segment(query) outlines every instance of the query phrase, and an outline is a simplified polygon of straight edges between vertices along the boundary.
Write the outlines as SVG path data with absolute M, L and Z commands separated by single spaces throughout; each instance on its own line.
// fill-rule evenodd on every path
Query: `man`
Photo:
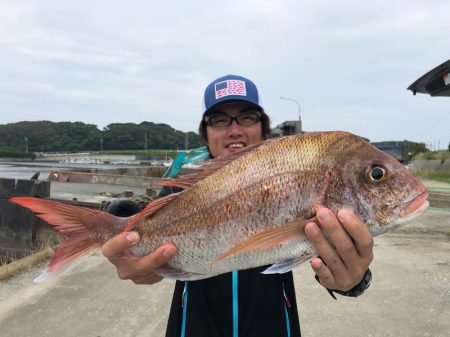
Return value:
M 300 336 L 300 331 L 292 273 L 266 275 L 260 274 L 266 267 L 263 267 L 228 273 L 204 280 L 176 283 L 166 336 L 193 336 L 198 337 L 231 336 L 236 337 L 287 336 L 296 337 Z M 317 280 L 334 296 L 334 292 L 348 296 L 358 296 L 369 286 L 371 275 L 368 267 L 373 258 L 373 240 L 366 226 L 348 210 L 340 210 L 336 215 L 326 208 L 322 208 L 317 211 L 318 223 L 311 222 L 306 225 L 305 230 L 308 238 L 316 248 L 320 256 L 311 260 L 311 266 L 316 275 Z M 266 138 L 270 131 L 270 120 L 260 104 L 258 91 L 253 82 L 241 76 L 228 75 L 217 79 L 207 86 L 204 95 L 204 111 L 199 130 L 205 141 L 213 158 L 232 153 Z M 103 254 L 116 266 L 120 278 L 129 279 L 139 284 L 152 284 L 162 279 L 152 271 L 166 262 L 177 253 L 174 244 L 165 244 L 152 253 L 140 259 L 127 257 L 124 253 L 128 247 L 139 241 L 137 232 L 120 233 L 102 247 Z M 329 232 L 329 242 L 324 236 L 322 230 Z

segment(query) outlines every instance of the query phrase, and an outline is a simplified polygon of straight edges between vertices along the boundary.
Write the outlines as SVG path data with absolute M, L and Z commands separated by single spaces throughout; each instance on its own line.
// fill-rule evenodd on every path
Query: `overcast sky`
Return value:
M 298 0 L 256 1 L 183 1 L 179 0 L 153 1 L 89 1 L 1 0 L 0 5 L 0 125 L 26 120 L 79 121 L 96 125 L 101 129 L 110 123 L 143 122 L 166 123 L 181 131 L 196 131 L 202 112 L 202 94 L 206 85 L 217 77 L 227 74 L 239 74 L 252 79 L 259 88 L 264 108 L 271 115 L 273 127 L 286 120 L 298 119 L 298 108 L 294 102 L 278 99 L 282 95 L 300 102 L 303 126 L 306 131 L 329 130 L 346 130 L 368 138 L 372 141 L 407 139 L 428 144 L 433 147 L 447 148 L 450 140 L 450 97 L 413 96 L 406 88 L 419 77 L 450 58 L 450 0 L 310 1 Z

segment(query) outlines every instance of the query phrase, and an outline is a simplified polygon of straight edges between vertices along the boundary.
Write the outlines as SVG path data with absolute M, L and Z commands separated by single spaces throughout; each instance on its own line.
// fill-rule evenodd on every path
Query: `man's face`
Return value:
M 230 126 L 216 127 L 207 125 L 207 142 L 211 153 L 214 158 L 220 156 L 232 153 L 238 151 L 242 148 L 263 140 L 262 135 L 262 125 L 261 121 L 248 125 L 239 125 L 236 120 L 233 120 Z M 239 115 L 244 115 L 250 113 L 258 113 L 257 109 L 247 104 L 238 102 L 236 103 L 229 103 L 220 105 L 208 114 L 208 118 L 215 116 L 225 116 L 236 117 Z

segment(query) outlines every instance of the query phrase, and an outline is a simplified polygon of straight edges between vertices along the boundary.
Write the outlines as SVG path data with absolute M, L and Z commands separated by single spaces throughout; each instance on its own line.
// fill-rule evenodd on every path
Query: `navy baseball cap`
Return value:
M 206 87 L 204 94 L 203 105 L 204 115 L 206 114 L 219 104 L 235 102 L 244 102 L 263 110 L 256 85 L 250 80 L 241 76 L 233 75 L 226 75 L 215 80 Z

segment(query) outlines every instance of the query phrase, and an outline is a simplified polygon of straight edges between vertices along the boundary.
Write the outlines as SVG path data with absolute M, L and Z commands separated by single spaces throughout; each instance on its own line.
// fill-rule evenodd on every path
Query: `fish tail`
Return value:
M 126 224 L 131 218 L 121 218 L 105 212 L 66 204 L 54 201 L 29 197 L 15 197 L 8 200 L 30 210 L 39 218 L 45 221 L 65 236 L 65 240 L 59 245 L 53 257 L 42 275 L 36 278 L 34 282 L 41 282 L 45 280 L 56 276 L 92 254 L 105 242 L 110 238 L 122 231 Z

